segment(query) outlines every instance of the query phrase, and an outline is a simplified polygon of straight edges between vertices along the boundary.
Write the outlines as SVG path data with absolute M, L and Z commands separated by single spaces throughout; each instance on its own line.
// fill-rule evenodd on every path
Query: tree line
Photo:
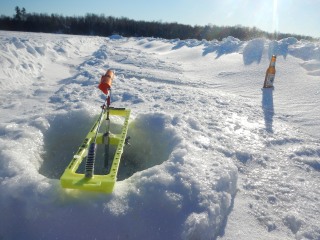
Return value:
M 55 33 L 81 35 L 110 36 L 116 34 L 126 37 L 150 37 L 170 39 L 174 39 L 178 38 L 182 40 L 186 39 L 211 40 L 221 40 L 229 36 L 232 36 L 241 40 L 248 40 L 261 37 L 272 39 L 282 39 L 288 37 L 294 37 L 299 40 L 302 39 L 313 40 L 312 37 L 294 34 L 270 33 L 263 31 L 255 27 L 233 26 L 218 26 L 210 24 L 205 26 L 193 26 L 182 24 L 176 22 L 170 23 L 158 21 L 138 21 L 122 17 L 118 18 L 111 16 L 92 14 L 87 14 L 84 16 L 66 16 L 55 14 L 27 13 L 25 8 L 20 9 L 17 5 L 14 17 L 0 16 L 0 30 L 34 32 Z

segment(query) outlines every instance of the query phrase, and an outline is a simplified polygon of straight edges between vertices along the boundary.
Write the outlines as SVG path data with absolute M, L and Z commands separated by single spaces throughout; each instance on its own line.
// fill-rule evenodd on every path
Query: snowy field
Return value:
M 111 239 L 226 240 L 269 239 L 320 239 L 320 42 L 296 41 L 292 38 L 275 41 L 256 39 L 244 42 L 231 37 L 222 41 L 172 40 L 148 38 L 98 37 L 8 32 L 0 31 L 0 240 L 23 239 Z M 114 192 L 109 195 L 62 189 L 58 180 L 100 112 L 105 96 L 97 87 L 101 76 L 109 67 L 117 72 L 112 91 L 112 106 L 131 108 L 129 132 L 131 146 L 126 146 Z M 277 54 L 275 89 L 261 90 L 271 54 Z

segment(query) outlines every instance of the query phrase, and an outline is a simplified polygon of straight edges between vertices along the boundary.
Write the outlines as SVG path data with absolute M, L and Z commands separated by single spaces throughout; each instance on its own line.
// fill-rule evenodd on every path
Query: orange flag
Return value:
M 105 75 L 102 76 L 98 87 L 103 93 L 108 94 L 109 89 L 111 88 L 112 82 L 114 78 L 114 72 L 112 70 L 108 70 Z

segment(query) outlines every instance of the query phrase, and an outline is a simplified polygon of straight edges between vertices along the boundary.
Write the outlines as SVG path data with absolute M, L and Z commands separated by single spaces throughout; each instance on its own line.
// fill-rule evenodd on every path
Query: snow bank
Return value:
M 1 163 L 11 163 L 7 165 L 2 165 L 1 197 L 4 216 L 11 216 L 9 220 L 10 225 L 23 224 L 23 231 L 17 231 L 5 223 L 1 229 L 2 235 L 14 238 L 29 237 L 37 239 L 43 237 L 49 239 L 64 238 L 76 235 L 80 240 L 93 236 L 97 238 L 105 236 L 106 228 L 109 235 L 122 239 L 130 236 L 134 238 L 149 237 L 160 239 L 174 237 L 179 238 L 182 231 L 182 238 L 189 239 L 195 236 L 205 239 L 209 236 L 217 235 L 230 209 L 236 189 L 237 172 L 231 162 L 227 165 L 223 156 L 208 154 L 204 156 L 202 151 L 183 141 L 172 125 L 172 118 L 162 114 L 138 116 L 131 125 L 132 146 L 126 153 L 119 174 L 119 179 L 127 179 L 117 183 L 114 194 L 109 196 L 71 191 L 63 192 L 59 186 L 58 179 L 72 155 L 71 149 L 75 150 L 89 122 L 88 115 L 82 111 L 55 116 L 53 120 L 45 121 L 38 120 L 36 124 L 42 127 L 51 125 L 44 133 L 45 138 L 38 129 L 30 128 L 30 137 L 21 129 L 17 129 L 13 126 L 6 127 L 1 131 L 9 140 L 12 134 L 16 134 L 15 142 L 3 140 L 1 147 Z M 21 148 L 9 148 L 12 143 L 19 144 Z M 84 224 L 90 219 L 89 229 Z M 204 169 L 203 164 L 212 167 Z M 126 230 L 119 232 L 119 226 Z M 73 134 L 66 133 L 65 128 Z M 13 204 L 19 208 L 12 209 Z M 197 221 L 200 216 L 203 221 Z M 29 143 L 31 139 L 37 140 Z M 104 226 L 99 228 L 91 226 Z M 74 229 L 69 231 L 64 229 Z M 146 223 L 149 227 L 145 228 Z

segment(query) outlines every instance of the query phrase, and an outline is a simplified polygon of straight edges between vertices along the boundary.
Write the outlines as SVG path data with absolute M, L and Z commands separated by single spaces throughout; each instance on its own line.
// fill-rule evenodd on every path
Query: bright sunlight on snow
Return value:
M 289 38 L 278 41 L 259 39 L 244 42 L 230 36 L 222 41 L 172 40 L 149 38 L 124 38 L 120 36 L 102 37 L 23 33 L 0 31 L 0 208 L 0 239 L 173 239 L 205 240 L 218 239 L 320 239 L 320 43 L 304 41 Z M 59 178 L 99 114 L 105 96 L 97 87 L 101 76 L 110 68 L 116 71 L 112 92 L 112 106 L 131 108 L 131 116 L 128 134 L 131 138 L 131 145 L 125 147 L 114 192 L 110 195 L 63 189 L 60 185 Z M 265 73 L 272 54 L 277 54 L 275 89 L 262 89 Z

